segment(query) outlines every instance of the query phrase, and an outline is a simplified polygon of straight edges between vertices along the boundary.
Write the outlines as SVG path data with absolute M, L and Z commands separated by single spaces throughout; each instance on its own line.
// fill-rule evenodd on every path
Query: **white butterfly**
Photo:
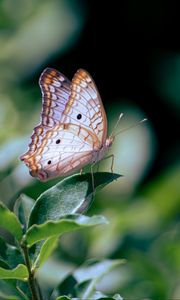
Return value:
M 38 178 L 43 181 L 59 176 L 65 176 L 73 173 L 88 164 L 93 164 L 102 159 L 114 140 L 114 136 L 107 137 L 107 120 L 105 111 L 99 94 L 95 84 L 92 78 L 86 71 L 81 69 L 76 72 L 71 83 L 62 73 L 50 68 L 46 68 L 42 74 L 39 81 L 42 93 L 42 98 L 43 106 L 41 116 L 41 121 L 39 125 L 35 127 L 31 138 L 32 140 L 29 146 L 29 150 L 19 158 L 29 167 L 31 175 Z

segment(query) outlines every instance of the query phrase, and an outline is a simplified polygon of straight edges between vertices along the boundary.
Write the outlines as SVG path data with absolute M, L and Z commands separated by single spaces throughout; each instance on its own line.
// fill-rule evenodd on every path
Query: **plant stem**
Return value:
M 28 249 L 26 245 L 22 244 L 21 247 L 23 251 L 24 255 L 25 263 L 27 267 L 29 275 L 28 280 L 29 287 L 32 295 L 32 300 L 37 300 L 41 299 L 39 297 L 38 289 L 37 291 L 34 275 L 34 273 L 31 268 L 31 265 L 28 252 Z

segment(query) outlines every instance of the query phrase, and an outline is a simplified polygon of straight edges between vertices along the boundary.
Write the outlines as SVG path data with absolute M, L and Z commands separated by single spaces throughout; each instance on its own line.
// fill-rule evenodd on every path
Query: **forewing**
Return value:
M 21 155 L 20 159 L 23 160 L 33 155 L 37 149 L 37 148 L 41 146 L 42 139 L 49 129 L 54 127 L 57 124 L 61 124 L 62 115 L 65 109 L 65 107 L 69 100 L 70 92 L 70 81 L 61 73 L 54 69 L 50 68 L 46 68 L 42 73 L 39 80 L 39 84 L 41 89 L 42 95 L 42 105 L 41 120 L 40 124 L 35 127 L 31 136 L 31 140 L 28 151 L 22 155 Z
M 70 87 L 70 81 L 61 73 L 54 69 L 48 68 L 43 71 L 43 72 L 40 77 L 39 82 L 42 94 L 42 105 L 41 120 L 41 124 L 50 127 L 56 126 L 54 125 L 61 123 L 62 115 L 65 109 L 67 103 L 68 103 L 71 90 Z
M 80 68 L 76 73 L 73 78 L 71 84 L 71 92 L 68 103 L 67 103 L 61 119 L 62 123 L 70 123 L 80 125 L 86 128 L 95 134 L 98 138 L 101 145 L 105 142 L 107 135 L 107 123 L 106 114 L 99 94 L 96 86 L 91 76 L 84 70 Z

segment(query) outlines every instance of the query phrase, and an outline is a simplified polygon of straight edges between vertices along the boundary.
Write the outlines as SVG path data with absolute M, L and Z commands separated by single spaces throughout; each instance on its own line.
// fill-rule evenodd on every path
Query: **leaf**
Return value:
M 70 296 L 74 298 L 75 296 L 75 292 L 74 288 L 77 283 L 77 282 L 73 275 L 71 274 L 67 276 L 53 291 L 50 299 L 52 300 L 59 296 L 60 295 L 66 295 Z
M 62 181 L 42 194 L 37 200 L 32 210 L 29 223 L 29 226 L 33 225 L 33 223 L 41 224 L 47 220 L 59 220 L 61 216 L 67 212 L 71 214 L 79 210 L 79 212 L 84 210 L 86 205 L 91 202 L 92 194 L 92 181 L 91 174 L 87 174 L 85 175 L 75 175 L 68 178 Z M 113 180 L 117 179 L 120 175 L 109 173 L 99 173 L 98 177 L 95 173 L 95 183 L 96 189 L 99 189 Z M 36 260 L 42 245 L 42 244 L 38 245 L 36 244 L 34 249 L 30 248 L 31 256 L 32 260 Z M 79 197 L 79 193 L 81 190 L 81 197 Z
M 70 300 L 73 299 L 66 296 L 61 296 L 55 299 L 58 300 Z M 77 298 L 77 300 L 78 300 L 78 299 Z
M 120 294 L 115 294 L 112 299 L 119 300 L 123 300 L 123 299 Z
M 22 295 L 23 299 L 23 300 L 27 300 L 31 299 L 31 292 L 29 288 L 29 285 L 27 281 L 24 281 L 16 280 L 16 287 L 19 292 Z
M 74 299 L 91 299 L 93 300 L 106 298 L 111 299 L 115 299 L 108 296 L 99 291 L 97 291 L 96 287 L 99 282 L 102 278 L 105 275 L 112 270 L 125 262 L 125 260 L 105 260 L 101 261 L 93 260 L 89 260 L 65 278 L 54 290 L 51 296 L 51 300 L 55 299 L 58 295 L 66 295 L 71 297 Z
M 49 257 L 55 248 L 56 248 L 58 239 L 56 236 L 50 238 L 45 241 L 40 249 L 40 251 L 33 265 L 34 270 L 36 268 L 37 268 L 41 267 Z
M 77 270 L 75 270 L 74 275 L 77 280 L 79 282 L 75 287 L 77 299 L 78 298 L 83 300 L 90 299 L 94 300 L 99 299 L 118 299 L 122 300 L 122 298 L 113 298 L 117 296 L 117 295 L 110 297 L 102 294 L 101 292 L 97 291 L 96 285 L 97 287 L 97 285 L 103 277 L 105 275 L 111 271 L 118 266 L 125 263 L 125 260 L 121 259 L 123 260 L 106 260 L 102 261 L 90 260 L 88 261 Z
M 35 200 L 29 197 L 22 193 L 16 201 L 14 207 L 14 212 L 20 221 L 23 226 L 24 232 L 26 229 L 28 224 L 29 218 L 30 213 L 35 202 Z
M 0 259 L 0 267 L 3 268 L 8 269 L 10 267 L 8 265 L 4 260 Z
M 9 280 L 0 280 L 0 300 L 23 300 L 23 299 L 16 288 L 12 286 L 9 282 Z
M 94 280 L 88 280 L 83 282 L 82 282 L 76 286 L 76 297 L 75 299 L 87 300 L 85 299 L 97 300 L 109 299 L 115 300 L 124 300 L 119 296 L 121 295 L 117 295 L 117 294 L 112 297 L 110 297 L 106 295 L 99 291 L 96 291 L 95 287 Z
M 110 297 L 104 294 L 99 291 L 96 290 L 96 284 L 97 284 L 96 280 L 92 279 L 94 280 L 89 280 L 82 282 L 75 287 L 76 291 L 76 295 L 77 299 L 85 300 L 88 299 L 95 300 L 100 299 L 98 300 L 107 299 L 123 300 L 123 298 L 118 294 L 116 294 L 112 297 Z
M 4 261 L 9 267 L 10 268 L 14 268 L 19 264 L 23 263 L 23 261 L 24 261 L 21 253 L 16 247 L 9 244 L 5 242 L 3 238 L 1 236 L 0 238 L 0 259 Z
M 92 296 L 91 300 L 97 300 L 106 298 L 106 299 L 107 300 L 108 297 L 108 299 L 112 299 L 110 298 L 104 294 L 99 291 L 95 291 L 93 295 Z
M 22 238 L 22 230 L 21 225 L 15 214 L 8 209 L 1 201 L 0 203 L 0 227 L 2 227 L 11 233 L 16 239 L 20 241 Z
M 96 225 L 105 224 L 107 223 L 107 220 L 102 216 L 95 216 L 89 217 L 81 215 L 75 214 L 73 215 L 69 215 L 57 221 L 48 221 L 41 225 L 34 225 L 28 229 L 25 238 L 26 241 L 28 246 L 31 246 L 41 240 L 47 239 L 47 238 L 55 236 L 59 236 L 66 232 L 72 231 Z
M 79 299 L 94 299 L 93 295 L 94 295 L 96 291 L 95 288 L 95 284 L 93 280 L 86 280 L 88 281 L 84 281 L 77 285 L 75 289 L 76 290 L 76 294 Z
M 103 276 L 112 270 L 116 267 L 126 262 L 127 261 L 123 259 L 119 260 L 120 259 L 113 260 L 107 259 L 105 260 L 100 261 L 94 260 L 90 260 L 86 262 L 78 269 L 74 271 L 74 275 L 77 281 L 80 283 L 84 281 L 92 279 L 96 279 L 100 280 Z
M 0 267 L 0 279 L 12 279 L 27 280 L 28 276 L 28 271 L 25 265 L 21 264 L 19 264 L 16 268 L 9 270 L 10 269 L 5 269 Z
M 77 213 L 81 213 L 86 210 L 92 202 L 93 197 L 92 178 L 91 174 L 90 173 L 86 174 L 80 175 L 79 174 L 71 176 L 63 180 L 57 184 L 40 195 L 35 204 L 33 208 L 30 216 L 28 228 L 34 224 L 41 224 L 48 220 L 58 220 L 61 216 L 71 214 Z M 118 179 L 121 175 L 110 173 L 102 172 L 100 173 L 94 173 L 95 190 L 103 188 L 106 185 L 114 180 Z
M 92 300 L 123 300 L 123 299 L 119 294 L 115 294 L 115 295 L 111 297 L 103 294 L 102 293 L 97 291 L 97 292 L 94 293 L 91 299 Z

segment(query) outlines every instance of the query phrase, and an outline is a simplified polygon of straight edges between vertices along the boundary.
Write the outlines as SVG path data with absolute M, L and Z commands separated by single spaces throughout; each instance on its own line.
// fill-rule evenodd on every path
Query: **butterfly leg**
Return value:
M 95 164 L 94 162 L 91 166 L 91 173 L 92 181 L 93 195 L 95 191 L 94 175 L 93 168 L 95 165 Z
M 97 171 L 95 172 L 99 172 L 100 163 L 98 161 L 97 166 Z
M 83 171 L 82 167 L 80 170 L 80 175 L 82 175 Z
M 113 154 L 109 156 L 110 159 L 110 156 L 112 160 L 111 161 L 111 172 L 114 173 L 114 154 Z

